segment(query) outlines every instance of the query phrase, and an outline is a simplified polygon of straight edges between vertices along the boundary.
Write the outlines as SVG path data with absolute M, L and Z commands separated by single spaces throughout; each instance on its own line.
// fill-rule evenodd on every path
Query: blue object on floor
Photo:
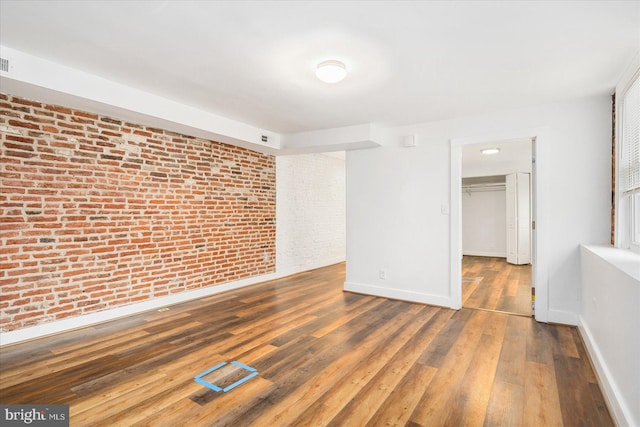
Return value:
M 228 386 L 223 388 L 211 383 L 201 378 L 228 364 L 226 362 L 222 362 L 203 372 L 194 377 L 194 380 L 198 383 L 207 387 L 217 392 L 226 392 L 231 390 L 241 384 L 258 375 L 258 373 L 256 369 L 249 366 L 236 361 L 232 361 L 231 364 L 238 367 L 250 372 L 248 375 Z

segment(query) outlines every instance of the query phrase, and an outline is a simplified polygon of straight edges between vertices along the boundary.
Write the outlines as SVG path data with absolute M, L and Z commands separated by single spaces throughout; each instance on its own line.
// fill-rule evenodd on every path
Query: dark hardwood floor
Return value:
M 531 312 L 531 265 L 513 265 L 506 262 L 505 258 L 470 256 L 464 256 L 462 263 L 462 293 L 463 307 L 485 309 L 530 316 Z
M 535 323 L 534 319 L 471 309 L 453 310 L 343 292 L 344 263 L 170 307 L 168 311 L 150 312 L 87 328 L 0 349 L 0 403 L 69 403 L 72 426 L 363 426 L 367 425 L 448 426 L 465 425 L 508 426 L 613 426 L 595 377 L 576 329 L 572 327 Z M 215 392 L 194 381 L 195 376 L 221 362 L 234 360 L 257 369 L 258 375 L 227 392 Z

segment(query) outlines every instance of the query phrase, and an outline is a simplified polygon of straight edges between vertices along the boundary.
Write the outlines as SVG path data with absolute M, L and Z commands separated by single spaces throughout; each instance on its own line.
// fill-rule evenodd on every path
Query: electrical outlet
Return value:
M 383 269 L 379 270 L 379 277 L 381 280 L 385 280 L 387 276 L 387 271 Z

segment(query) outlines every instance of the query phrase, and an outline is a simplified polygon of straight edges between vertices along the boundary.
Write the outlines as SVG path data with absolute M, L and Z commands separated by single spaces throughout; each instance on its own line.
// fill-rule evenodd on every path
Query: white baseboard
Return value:
M 383 297 L 387 298 L 420 303 L 444 307 L 451 308 L 451 300 L 449 297 L 445 297 L 404 290 L 394 289 L 367 284 L 356 283 L 352 282 L 344 282 L 344 290 L 347 291 L 363 294 Z
M 547 321 L 550 323 L 554 323 L 574 326 L 578 325 L 578 315 L 575 313 L 559 310 L 548 309 L 548 314 Z
M 633 422 L 631 412 L 627 406 L 620 391 L 615 382 L 598 346 L 593 337 L 592 333 L 581 315 L 579 318 L 578 329 L 588 352 L 592 363 L 597 373 L 599 382 L 601 386 L 608 407 L 617 425 L 622 426 L 634 426 Z
M 268 274 L 193 290 L 186 291 L 162 297 L 155 298 L 137 303 L 78 316 L 72 317 L 6 332 L 0 332 L 0 347 L 59 333 L 89 326 L 127 316 L 164 307 L 189 300 L 197 299 L 259 283 L 288 276 L 293 273 L 283 273 L 277 272 Z
M 508 253 L 504 252 L 496 252 L 474 251 L 464 251 L 463 249 L 463 255 L 470 256 L 474 256 L 491 257 L 506 258 Z

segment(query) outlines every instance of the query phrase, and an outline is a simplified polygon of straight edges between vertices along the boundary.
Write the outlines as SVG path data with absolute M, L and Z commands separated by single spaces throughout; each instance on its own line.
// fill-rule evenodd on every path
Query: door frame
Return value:
M 547 261 L 546 257 L 548 241 L 546 235 L 547 213 L 547 191 L 546 176 L 543 169 L 546 164 L 546 151 L 549 139 L 547 128 L 537 128 L 500 134 L 475 137 L 453 138 L 450 142 L 451 155 L 450 180 L 450 294 L 451 308 L 462 309 L 462 211 L 461 207 L 462 199 L 462 147 L 467 145 L 484 144 L 493 142 L 510 143 L 530 139 L 532 143 L 532 153 L 533 159 L 531 184 L 532 188 L 532 198 L 531 221 L 535 221 L 535 227 L 532 231 L 532 282 L 535 287 L 535 319 L 540 322 L 548 322 L 548 286 Z

